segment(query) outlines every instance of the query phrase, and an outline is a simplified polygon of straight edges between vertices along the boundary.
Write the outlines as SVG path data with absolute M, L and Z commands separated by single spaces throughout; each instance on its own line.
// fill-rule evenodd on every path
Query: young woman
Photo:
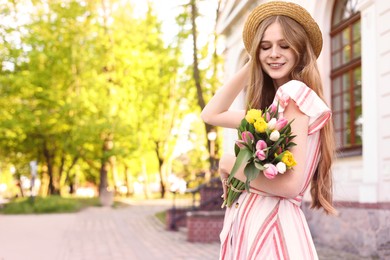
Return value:
M 263 109 L 272 104 L 279 104 L 279 114 L 290 122 L 293 118 L 292 131 L 297 136 L 293 141 L 298 144 L 291 149 L 297 163 L 292 170 L 271 180 L 261 174 L 251 182 L 250 192 L 243 192 L 235 203 L 226 210 L 224 226 L 220 236 L 221 240 L 221 259 L 318 259 L 307 223 L 300 206 L 304 193 L 310 185 L 313 208 L 323 208 L 326 213 L 335 213 L 332 203 L 332 188 L 331 165 L 333 157 L 334 145 L 332 137 L 331 111 L 324 102 L 322 84 L 316 62 L 322 48 L 322 38 L 320 29 L 308 12 L 299 5 L 286 2 L 269 2 L 254 9 L 247 19 L 243 32 L 244 45 L 250 56 L 249 62 L 222 87 L 210 101 L 201 114 L 203 120 L 212 125 L 233 128 L 237 128 L 245 114 L 245 110 L 240 111 L 228 110 L 240 91 L 245 89 L 247 98 L 246 110 L 252 108 Z M 220 174 L 224 184 L 236 160 L 234 155 L 224 155 L 220 161 Z M 242 181 L 246 181 L 242 168 L 234 176 Z M 224 185 L 224 197 L 228 188 Z

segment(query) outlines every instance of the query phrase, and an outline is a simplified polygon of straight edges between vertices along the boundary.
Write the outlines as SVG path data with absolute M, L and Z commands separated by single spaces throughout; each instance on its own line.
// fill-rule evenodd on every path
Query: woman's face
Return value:
M 282 85 L 290 80 L 289 76 L 296 62 L 296 56 L 293 51 L 287 43 L 284 38 L 281 26 L 277 21 L 268 27 L 265 32 L 261 41 L 260 46 L 259 58 L 260 60 L 261 66 L 267 75 L 268 74 L 273 80 L 275 85 L 278 87 Z

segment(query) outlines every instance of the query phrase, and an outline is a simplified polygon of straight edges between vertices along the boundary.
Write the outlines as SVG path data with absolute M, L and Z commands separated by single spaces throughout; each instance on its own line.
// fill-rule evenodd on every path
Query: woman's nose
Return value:
M 280 54 L 278 49 L 277 46 L 273 46 L 275 47 L 272 47 L 270 57 L 275 58 L 280 57 Z

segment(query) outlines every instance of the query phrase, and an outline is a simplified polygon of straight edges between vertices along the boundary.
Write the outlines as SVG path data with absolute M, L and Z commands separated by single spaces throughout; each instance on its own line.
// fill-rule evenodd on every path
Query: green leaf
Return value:
M 235 143 L 234 148 L 236 158 L 237 157 L 240 151 L 240 149 Z
M 246 131 L 246 128 L 248 124 L 249 124 L 245 118 L 244 117 L 241 121 L 239 128 L 239 130 L 238 128 L 240 134 L 242 133 L 240 132 Z
M 257 162 L 254 162 L 256 168 L 261 171 L 266 169 L 263 165 Z
M 272 147 L 269 151 L 268 155 L 272 155 L 276 152 L 276 148 L 277 150 L 280 144 L 284 139 L 285 138 L 280 138 Z
M 249 193 L 249 185 L 251 181 L 257 178 L 260 172 L 258 168 L 254 165 L 256 164 L 250 163 L 252 164 L 247 164 L 244 170 L 244 173 L 247 179 L 246 180 L 245 184 L 245 188 Z
M 292 135 L 291 133 L 287 135 L 287 137 L 289 140 L 289 142 L 295 138 L 296 136 L 297 135 Z
M 281 161 L 282 158 L 285 153 L 285 151 L 283 152 L 276 157 L 275 157 L 274 161 L 279 161 L 277 162 Z
M 229 176 L 228 182 L 230 183 L 232 179 L 238 170 L 245 162 L 245 165 L 252 156 L 252 152 L 249 150 L 245 148 L 244 148 L 242 149 L 241 149 L 237 156 L 235 163 L 233 167 Z
M 286 146 L 286 150 L 287 149 L 291 147 L 298 145 L 297 144 L 293 142 L 289 142 Z
M 248 131 L 252 132 L 250 133 L 255 133 L 256 132 L 254 126 L 252 124 L 248 124 L 247 127 Z

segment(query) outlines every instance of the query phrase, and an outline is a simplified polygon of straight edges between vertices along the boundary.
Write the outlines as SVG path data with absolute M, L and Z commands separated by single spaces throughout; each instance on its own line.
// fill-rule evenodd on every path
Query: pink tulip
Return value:
M 271 116 L 269 112 L 267 112 L 266 115 L 266 120 L 268 123 L 271 119 Z
M 254 141 L 254 137 L 252 133 L 248 131 L 243 131 L 245 132 L 242 132 L 241 136 L 243 141 L 248 144 L 252 144 Z
M 277 121 L 275 128 L 275 129 L 279 131 L 280 130 L 287 125 L 288 121 L 287 119 L 283 118 L 279 118 Z
M 268 147 L 267 146 L 267 145 L 265 141 L 263 140 L 259 140 L 256 144 L 256 150 L 263 150 Z
M 263 150 L 257 150 L 256 153 L 255 152 L 257 158 L 262 161 L 263 160 L 266 158 L 265 153 Z
M 241 140 L 238 140 L 234 143 L 241 149 L 245 147 L 244 143 L 245 144 L 246 143 Z
M 267 168 L 263 171 L 264 176 L 269 179 L 274 179 L 278 173 L 278 170 L 275 165 L 271 164 L 266 164 L 263 166 Z
M 278 107 L 274 104 L 271 104 L 270 108 L 269 106 L 269 110 L 271 113 L 275 113 L 277 108 Z

